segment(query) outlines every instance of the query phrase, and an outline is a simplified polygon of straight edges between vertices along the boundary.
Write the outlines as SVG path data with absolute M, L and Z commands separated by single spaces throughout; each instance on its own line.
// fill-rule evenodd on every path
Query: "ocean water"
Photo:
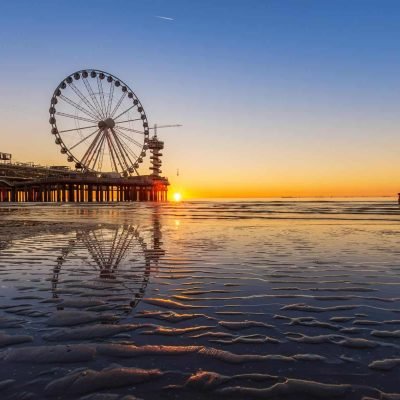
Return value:
M 161 204 L 146 203 L 86 205 L 2 204 L 0 208 L 0 399 L 6 399 L 207 399 L 235 398 L 240 399 L 400 399 L 400 209 L 395 199 L 377 198 L 373 199 L 292 199 L 201 201 Z

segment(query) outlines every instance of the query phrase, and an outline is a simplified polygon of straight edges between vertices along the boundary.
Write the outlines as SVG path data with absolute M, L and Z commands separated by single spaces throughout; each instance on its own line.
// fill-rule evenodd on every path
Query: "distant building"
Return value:
M 11 162 L 12 156 L 12 154 L 6 153 L 4 153 L 0 152 L 0 161 L 5 162 Z

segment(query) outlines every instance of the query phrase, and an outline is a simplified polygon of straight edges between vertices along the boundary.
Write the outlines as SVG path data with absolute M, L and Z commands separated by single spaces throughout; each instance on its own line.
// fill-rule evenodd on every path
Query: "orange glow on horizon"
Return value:
M 396 185 L 396 182 L 383 182 L 379 185 L 375 184 L 371 185 L 361 180 L 352 184 L 349 182 L 342 182 L 338 184 L 337 182 L 329 182 L 309 184 L 294 183 L 291 186 L 287 184 L 280 186 L 272 184 L 269 187 L 265 184 L 260 187 L 249 185 L 243 185 L 243 187 L 237 187 L 236 185 L 216 186 L 208 186 L 188 187 L 185 191 L 184 195 L 180 192 L 183 197 L 188 200 L 193 199 L 222 198 L 272 198 L 291 197 L 295 198 L 328 197 L 395 197 L 399 191 L 400 185 Z M 178 192 L 172 191 L 173 197 Z

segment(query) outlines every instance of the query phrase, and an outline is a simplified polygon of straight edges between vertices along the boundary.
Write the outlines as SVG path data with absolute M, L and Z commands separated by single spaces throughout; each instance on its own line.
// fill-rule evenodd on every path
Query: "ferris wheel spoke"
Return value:
M 123 171 L 128 169 L 129 167 L 128 162 L 127 164 L 126 159 L 120 146 L 118 141 L 115 138 L 114 133 L 111 137 L 110 135 L 110 140 L 114 141 L 116 146 L 115 147 L 115 153 L 117 157 L 119 163 Z
M 139 157 L 132 151 L 134 150 L 132 150 L 127 147 L 126 150 L 134 160 L 133 164 L 132 165 L 134 164 Z M 127 144 L 121 139 L 120 139 L 123 144 Z
M 133 119 L 131 119 L 123 121 L 115 121 L 115 117 L 114 120 L 115 124 L 119 124 L 124 123 L 137 121 L 141 120 L 141 118 Z
M 92 127 L 96 127 L 99 125 L 94 125 L 90 126 L 82 127 L 71 129 L 66 130 L 58 131 L 58 133 L 62 133 L 74 131 L 79 131 L 85 129 L 94 128 Z
M 100 130 L 99 131 L 84 154 L 80 162 L 84 165 L 86 165 L 88 159 L 100 136 L 101 136 L 103 132 L 104 131 Z
M 111 148 L 112 146 L 112 151 L 114 155 L 114 161 L 117 173 L 118 172 L 119 172 L 118 164 L 123 169 L 116 149 L 114 143 L 110 134 L 108 134 L 108 139 L 110 140 Z
M 128 153 L 127 153 L 125 148 L 119 139 L 118 136 L 114 130 L 115 129 L 111 129 L 112 132 L 115 140 L 120 150 L 122 156 L 126 165 L 126 169 L 127 169 L 134 164 L 130 158 Z M 126 157 L 129 161 L 129 163 L 127 162 Z M 128 164 L 130 163 L 130 165 Z
M 84 165 L 85 170 L 90 170 L 90 162 L 89 164 L 88 160 L 93 149 L 93 147 L 90 147 L 90 151 L 89 153 L 89 148 L 86 152 L 80 161 L 83 167 Z
M 133 108 L 137 106 L 138 105 L 133 104 L 135 105 L 133 105 L 120 114 L 116 117 L 113 119 L 115 120 L 117 119 L 129 111 Z
M 97 74 L 97 83 L 100 95 L 100 100 L 102 107 L 103 113 L 106 117 L 106 107 L 104 93 L 102 84 L 101 80 Z
M 118 129 L 131 132 L 136 133 L 143 135 L 144 133 L 144 132 L 130 128 L 119 126 L 118 125 Z
M 64 116 L 65 117 L 70 118 L 87 122 L 96 123 L 97 123 L 97 121 L 81 117 L 79 117 L 75 115 L 65 113 L 61 112 L 56 112 L 56 115 Z
M 99 147 L 98 153 L 96 155 L 95 161 L 93 165 L 93 170 L 96 166 L 97 163 L 98 167 L 99 172 L 100 171 L 102 170 L 103 154 L 104 156 L 105 146 L 105 136 L 103 135 L 101 139 L 101 143 Z
M 98 111 L 94 107 L 87 99 L 82 93 L 76 85 L 72 82 L 68 84 L 69 85 L 80 99 L 84 102 L 87 107 L 101 120 L 102 118 Z
M 124 166 L 124 161 L 125 161 L 122 156 L 117 142 L 116 143 L 114 136 L 113 138 L 113 134 L 110 134 L 109 137 L 111 144 L 112 142 L 114 152 L 116 159 L 122 170 L 122 171 L 128 167 Z
M 105 117 L 102 111 L 103 111 L 90 84 L 89 80 L 86 78 L 82 78 L 85 86 L 93 102 L 97 108 L 98 111 L 102 117 L 102 118 L 106 118 Z
M 113 151 L 113 146 L 109 137 L 108 131 L 106 134 L 106 137 L 108 145 L 110 151 L 111 159 L 112 161 L 116 172 L 118 172 L 118 168 L 116 163 Z
M 100 156 L 98 164 L 99 165 L 99 169 L 101 170 L 103 169 L 103 165 L 104 157 L 107 145 L 106 137 L 104 136 L 103 144 L 101 149 L 100 150 Z
M 106 115 L 109 116 L 110 114 L 112 103 L 114 91 L 114 86 L 112 82 L 111 83 L 110 92 L 107 107 L 107 111 Z
M 130 167 L 134 166 L 133 165 L 133 163 L 128 154 L 125 147 L 119 139 L 117 135 L 115 133 L 115 140 L 120 150 L 121 154 L 122 157 L 126 166 L 125 169 L 125 171 L 129 172 Z
M 129 154 L 129 149 L 128 147 L 123 147 L 123 148 L 125 152 L 126 156 L 128 159 L 130 163 L 130 167 L 131 167 L 135 168 L 133 166 L 137 159 L 137 158 L 133 152 L 130 152 L 132 154 Z M 118 138 L 121 144 L 122 147 L 125 144 L 120 140 L 122 139 Z M 132 161 L 131 156 L 134 158 L 134 161 Z
M 93 163 L 93 168 L 94 170 L 99 159 L 99 157 L 102 153 L 102 148 L 104 152 L 104 150 L 105 136 L 103 135 L 99 143 L 100 143 L 97 149 L 96 150 L 96 155 L 95 159 Z M 102 163 L 102 159 L 101 157 L 101 161 Z M 100 161 L 99 162 L 100 164 Z
M 139 147 L 142 147 L 142 144 L 134 139 L 130 137 L 123 132 L 118 129 L 121 127 L 116 128 L 116 129 L 119 135 L 123 136 L 125 138 L 134 144 Z
M 133 153 L 136 159 L 139 158 L 135 153 L 131 147 L 132 147 L 132 144 L 133 144 L 139 148 L 139 152 L 140 150 L 141 152 L 142 146 L 140 143 L 133 140 L 129 137 L 125 135 L 121 134 L 121 132 L 119 132 L 120 140 L 126 145 L 127 149 L 131 150 Z M 129 141 L 131 144 L 130 144 L 125 141 Z
M 123 92 L 123 93 L 118 101 L 111 114 L 110 117 L 113 117 L 115 113 L 120 106 L 122 102 L 126 96 L 127 92 Z
M 83 113 L 92 118 L 95 120 L 98 118 L 94 115 L 94 114 L 77 103 L 65 96 L 61 94 L 59 97 L 66 102 L 75 108 L 79 110 Z
M 92 168 L 94 170 L 99 156 L 100 150 L 103 144 L 105 135 L 103 134 L 100 139 L 96 144 L 95 148 L 93 150 L 93 155 L 90 160 L 88 164 L 88 168 L 90 169 L 90 165 L 92 164 L 93 156 L 95 156 L 95 157 Z
M 98 127 L 96 130 L 81 140 L 77 143 L 72 146 L 69 150 L 71 150 L 75 148 L 79 145 L 84 142 L 89 138 L 91 137 L 99 131 Z
M 102 134 L 98 141 L 95 144 L 87 159 L 87 163 L 89 167 L 92 164 L 93 158 L 97 156 L 98 152 L 99 148 L 100 150 L 101 142 L 102 140 L 105 135 L 105 134 L 103 131 Z M 93 162 L 93 169 L 95 165 Z
M 125 141 L 125 140 L 120 137 L 119 138 L 119 139 L 124 146 L 125 144 L 125 148 L 128 153 L 132 156 L 133 156 L 133 157 L 135 161 L 135 163 L 138 158 L 139 158 L 135 153 L 130 147 L 130 145 L 126 142 Z

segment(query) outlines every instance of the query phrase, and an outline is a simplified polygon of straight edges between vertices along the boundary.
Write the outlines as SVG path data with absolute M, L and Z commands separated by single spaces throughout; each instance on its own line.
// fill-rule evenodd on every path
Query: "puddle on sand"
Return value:
M 104 206 L 44 206 L 0 207 L 0 398 L 5 399 L 155 399 L 285 398 L 400 399 L 400 290 L 399 211 L 388 202 L 374 202 L 298 202 L 191 203 L 160 205 L 141 204 Z M 303 217 L 293 220 L 288 213 Z

